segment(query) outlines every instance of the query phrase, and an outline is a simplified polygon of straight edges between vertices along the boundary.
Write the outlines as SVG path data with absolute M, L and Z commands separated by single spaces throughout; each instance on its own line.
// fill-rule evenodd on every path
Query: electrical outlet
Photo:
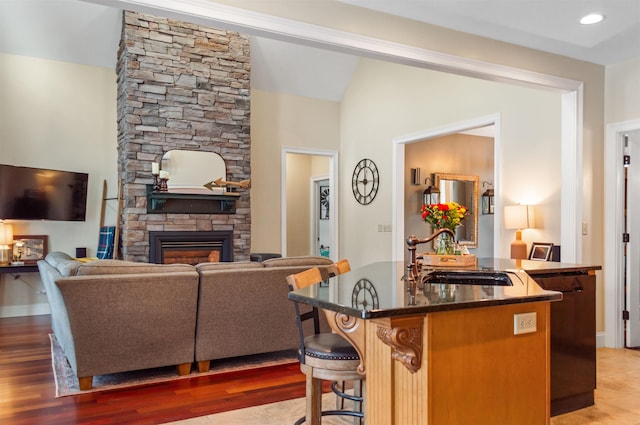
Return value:
M 588 224 L 585 222 L 583 222 L 582 225 L 582 235 L 588 235 Z
M 536 312 L 531 312 L 529 313 L 514 314 L 514 335 L 537 332 L 536 325 L 537 327 L 536 318 L 537 320 Z

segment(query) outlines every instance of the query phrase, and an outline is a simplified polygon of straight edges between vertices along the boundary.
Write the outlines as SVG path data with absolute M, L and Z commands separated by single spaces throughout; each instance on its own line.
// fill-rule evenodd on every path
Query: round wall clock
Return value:
M 369 205 L 374 199 L 376 197 L 379 185 L 379 173 L 376 165 L 371 159 L 362 159 L 355 167 L 352 178 L 352 188 L 355 199 L 362 205 Z
M 352 307 L 357 308 L 362 308 L 366 310 L 376 309 L 379 308 L 379 301 L 377 291 L 371 282 L 365 278 L 361 278 L 356 284 L 352 292 Z

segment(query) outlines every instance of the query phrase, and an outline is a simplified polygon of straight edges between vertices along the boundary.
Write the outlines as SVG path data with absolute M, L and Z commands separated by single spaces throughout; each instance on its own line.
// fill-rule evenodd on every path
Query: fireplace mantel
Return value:
M 235 214 L 236 210 L 236 201 L 239 197 L 239 194 L 231 192 L 224 194 L 193 194 L 181 193 L 161 192 L 153 190 L 153 185 L 147 185 L 147 213 L 151 214 L 155 213 L 196 214 Z

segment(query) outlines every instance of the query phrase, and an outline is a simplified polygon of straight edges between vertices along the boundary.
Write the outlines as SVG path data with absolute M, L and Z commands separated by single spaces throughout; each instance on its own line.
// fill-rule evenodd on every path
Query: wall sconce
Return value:
M 11 246 L 13 243 L 13 229 L 12 225 L 4 223 L 3 221 L 0 221 L 0 265 L 6 265 L 10 263 L 12 258 Z
M 494 188 L 489 187 L 482 195 L 481 199 L 482 205 L 482 214 L 494 214 Z M 488 182 L 483 181 L 482 183 L 484 188 L 485 185 L 490 186 L 493 184 Z
M 513 206 L 504 206 L 505 224 L 505 229 L 516 229 L 515 239 L 511 244 L 511 253 L 510 258 L 515 259 L 527 259 L 527 246 L 526 242 L 522 241 L 522 230 L 535 227 L 534 224 L 533 208 L 528 205 L 517 205 Z
M 435 204 L 439 203 L 440 199 L 440 191 L 437 186 L 434 185 L 434 177 L 425 179 L 425 185 L 429 181 L 431 181 L 431 185 L 426 188 L 423 193 L 423 204 Z
M 420 172 L 420 168 L 411 168 L 411 184 L 414 185 L 420 185 L 421 183 Z

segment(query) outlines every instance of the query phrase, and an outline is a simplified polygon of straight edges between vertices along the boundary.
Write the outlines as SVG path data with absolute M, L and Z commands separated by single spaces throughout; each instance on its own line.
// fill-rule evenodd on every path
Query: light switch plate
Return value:
M 514 335 L 536 332 L 537 328 L 536 318 L 537 320 L 536 312 L 532 312 L 528 313 L 514 314 Z

